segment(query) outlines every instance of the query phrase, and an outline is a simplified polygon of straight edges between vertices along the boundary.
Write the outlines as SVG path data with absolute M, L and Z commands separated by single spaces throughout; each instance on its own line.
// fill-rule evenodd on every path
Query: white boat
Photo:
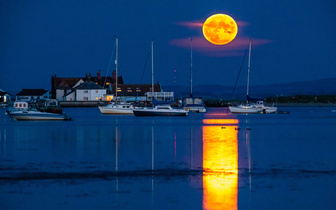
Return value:
M 206 110 L 203 99 L 202 97 L 193 97 L 192 92 L 192 39 L 190 38 L 191 43 L 190 48 L 190 87 L 190 97 L 187 97 L 183 98 L 182 105 L 182 107 L 184 110 L 198 113 L 205 113 L 206 111 Z
M 118 70 L 118 37 L 116 37 L 116 61 L 115 59 L 116 67 L 116 76 L 115 99 L 116 102 L 109 104 L 108 104 L 105 106 L 100 106 L 98 107 L 102 114 L 119 115 L 128 115 L 128 114 L 132 115 L 133 113 L 134 106 L 132 104 L 120 101 L 119 103 L 118 100 L 118 91 L 117 93 L 118 87 L 118 78 L 117 74 Z
M 232 113 L 239 114 L 257 114 L 259 113 L 268 114 L 277 112 L 277 107 L 271 106 L 273 107 L 267 106 L 265 106 L 263 101 L 261 100 L 257 100 L 256 103 L 249 104 L 250 97 L 249 96 L 249 81 L 250 67 L 251 47 L 251 42 L 250 40 L 249 46 L 249 50 L 248 69 L 247 88 L 247 99 L 246 104 L 239 105 L 237 106 L 229 105 L 229 109 Z
M 135 108 L 133 111 L 134 115 L 137 116 L 187 116 L 188 114 L 189 113 L 185 110 L 181 109 L 175 109 L 173 108 L 169 105 L 157 105 L 153 107 Z
M 46 121 L 71 120 L 71 118 L 65 114 L 55 113 L 43 111 L 38 110 L 29 106 L 27 102 L 15 102 L 14 105 L 13 110 L 9 111 L 8 115 L 14 119 L 20 121 Z
M 124 115 L 128 114 L 132 115 L 133 113 L 134 106 L 132 104 L 128 103 L 124 103 L 120 102 L 121 103 L 114 103 L 108 104 L 105 106 L 99 106 L 99 108 L 102 114 L 107 114 L 116 115 L 121 114 L 119 115 Z
M 145 107 L 132 109 L 135 116 L 187 116 L 188 112 L 188 111 L 185 110 L 180 108 L 173 109 L 170 104 L 161 104 L 166 102 L 162 101 L 158 102 L 154 97 L 154 74 L 153 55 L 153 40 L 151 44 L 152 62 L 152 99 L 153 107 Z
M 265 106 L 263 102 L 264 101 L 258 101 L 254 104 L 252 104 L 233 106 L 229 106 L 229 108 L 232 113 L 239 114 L 257 114 L 261 113 L 265 114 L 269 114 L 277 112 L 277 107 L 273 107 Z
M 183 103 L 182 107 L 184 110 L 194 112 L 201 113 L 205 113 L 206 111 L 206 109 L 202 98 L 200 97 L 185 97 L 187 98 L 183 98 L 182 105 Z

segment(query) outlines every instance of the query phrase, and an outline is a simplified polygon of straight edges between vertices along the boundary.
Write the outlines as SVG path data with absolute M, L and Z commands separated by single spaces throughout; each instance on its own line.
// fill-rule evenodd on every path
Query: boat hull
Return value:
M 99 108 L 102 114 L 119 115 L 133 115 L 133 110 L 132 108 L 126 109 L 128 108 L 117 108 L 103 107 L 99 106 Z
M 253 108 L 247 107 L 249 108 L 241 107 L 229 106 L 229 111 L 230 109 L 231 113 L 238 114 L 255 114 L 259 113 L 258 109 L 257 108 Z
M 276 113 L 277 111 L 277 107 L 265 107 L 267 108 L 263 108 L 261 111 L 261 113 L 270 114 Z
M 166 112 L 162 111 L 150 110 L 145 110 L 140 109 L 138 110 L 134 109 L 133 112 L 135 116 L 187 116 L 187 113 L 189 112 L 183 111 L 172 111 Z
M 190 112 L 202 113 L 206 113 L 206 108 L 204 107 L 184 107 L 183 109 Z
M 48 113 L 42 112 L 41 113 L 37 112 L 32 112 L 34 113 L 28 112 L 12 112 L 8 114 L 14 119 L 18 121 L 58 121 L 71 120 L 70 118 L 65 115 L 61 114 Z

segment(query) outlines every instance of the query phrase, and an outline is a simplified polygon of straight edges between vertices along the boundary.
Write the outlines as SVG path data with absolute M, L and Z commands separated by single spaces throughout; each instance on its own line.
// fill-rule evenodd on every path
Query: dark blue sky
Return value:
M 155 82 L 159 81 L 163 85 L 189 85 L 190 61 L 190 44 L 189 37 L 193 38 L 193 85 L 212 84 L 224 85 L 233 87 L 245 52 L 248 46 L 248 40 L 252 38 L 251 85 L 280 83 L 328 78 L 336 78 L 336 46 L 335 37 L 336 3 L 332 0 L 295 0 L 268 1 L 262 0 L 246 1 L 242 0 L 228 1 L 177 1 L 166 0 L 100 1 L 87 0 L 77 1 L 61 0 L 21 1 L 0 0 L 0 71 L 1 75 L 0 88 L 6 91 L 20 90 L 24 88 L 39 88 L 50 89 L 50 78 L 54 73 L 59 77 L 81 77 L 88 73 L 95 75 L 100 69 L 103 76 L 111 73 L 115 66 L 108 70 L 108 64 L 115 41 L 114 35 L 119 36 L 119 74 L 123 76 L 124 83 L 138 84 L 144 71 L 143 83 L 151 83 L 151 67 L 149 59 L 145 73 L 144 67 L 151 40 L 155 38 L 154 47 L 154 60 Z M 218 13 L 228 14 L 237 21 L 239 29 L 236 39 L 227 45 L 215 46 L 205 40 L 202 33 L 202 23 L 211 15 Z M 243 85 L 246 81 L 246 66 L 239 83 Z

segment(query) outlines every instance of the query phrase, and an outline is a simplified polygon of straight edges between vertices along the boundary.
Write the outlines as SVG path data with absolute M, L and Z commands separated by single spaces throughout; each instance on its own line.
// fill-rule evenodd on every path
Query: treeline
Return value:
M 296 95 L 294 96 L 288 96 L 274 97 L 270 97 L 266 98 L 266 102 L 269 103 L 336 103 L 336 95 Z
M 267 103 L 277 104 L 280 103 L 321 103 L 330 104 L 328 103 L 336 104 L 336 95 L 297 95 L 293 96 L 280 96 L 268 97 L 263 100 Z M 221 99 L 204 99 L 204 104 L 205 102 L 206 107 L 227 107 L 229 103 L 233 102 L 231 100 Z M 234 101 L 237 102 L 245 102 L 242 100 L 240 101 Z

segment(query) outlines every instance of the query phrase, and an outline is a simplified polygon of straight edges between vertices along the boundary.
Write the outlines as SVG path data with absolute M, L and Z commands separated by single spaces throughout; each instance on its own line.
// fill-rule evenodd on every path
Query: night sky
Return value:
M 50 90 L 51 75 L 55 74 L 59 77 L 83 77 L 88 73 L 95 75 L 100 69 L 102 76 L 111 75 L 115 65 L 108 69 L 108 65 L 115 42 L 115 36 L 119 36 L 119 75 L 122 75 L 125 84 L 151 83 L 151 59 L 146 61 L 150 48 L 151 41 L 154 40 L 154 68 L 155 82 L 160 82 L 163 87 L 166 85 L 189 86 L 190 62 L 190 36 L 193 40 L 193 85 L 217 85 L 234 86 L 249 40 L 252 39 L 251 74 L 250 85 L 283 83 L 328 78 L 336 78 L 336 44 L 335 37 L 336 3 L 332 0 L 295 0 L 268 1 L 262 0 L 246 1 L 242 0 L 228 1 L 189 1 L 147 0 L 143 1 L 101 0 L 97 1 L 87 0 L 76 1 L 62 0 L 25 1 L 3 0 L 0 4 L 0 71 L 1 75 L 0 88 L 5 91 L 19 91 L 23 88 L 41 88 Z M 217 13 L 223 13 L 231 16 L 238 23 L 238 34 L 231 43 L 221 46 L 214 45 L 205 40 L 202 33 L 202 23 L 210 16 Z M 246 68 L 239 83 L 243 85 L 246 75 Z

